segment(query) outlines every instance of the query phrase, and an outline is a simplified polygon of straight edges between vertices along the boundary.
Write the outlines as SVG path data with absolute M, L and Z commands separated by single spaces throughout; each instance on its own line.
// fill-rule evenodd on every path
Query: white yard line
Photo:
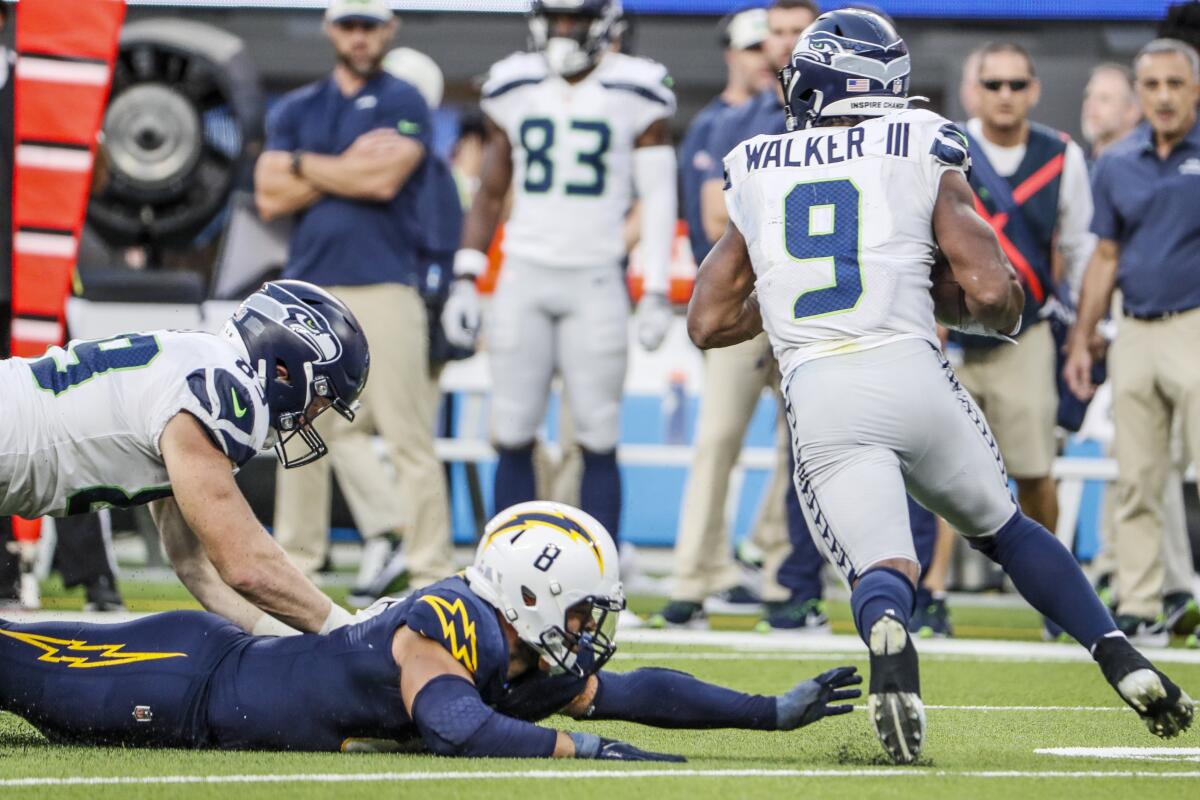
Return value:
M 857 636 L 824 634 L 762 634 L 754 632 L 725 631 L 658 630 L 641 629 L 620 630 L 618 640 L 625 643 L 733 648 L 750 652 L 780 653 L 851 654 L 861 658 L 866 655 L 865 647 Z M 1092 661 L 1090 654 L 1078 645 L 1014 641 L 966 639 L 924 639 L 916 642 L 920 655 L 965 657 L 983 659 L 1013 659 L 1039 661 Z M 1148 657 L 1159 663 L 1200 664 L 1200 650 L 1155 648 L 1145 650 Z
M 1177 771 L 1161 772 L 1124 770 L 1104 771 L 961 771 L 889 768 L 847 770 L 827 769 L 752 769 L 698 770 L 683 769 L 607 770 L 579 770 L 469 771 L 356 773 L 205 775 L 175 775 L 140 777 L 37 777 L 0 780 L 0 788 L 18 788 L 117 785 L 249 784 L 375 782 L 403 782 L 531 780 L 554 780 L 584 778 L 623 779 L 672 778 L 934 778 L 959 777 L 986 779 L 1055 778 L 1064 779 L 1095 778 L 1200 779 L 1200 771 Z

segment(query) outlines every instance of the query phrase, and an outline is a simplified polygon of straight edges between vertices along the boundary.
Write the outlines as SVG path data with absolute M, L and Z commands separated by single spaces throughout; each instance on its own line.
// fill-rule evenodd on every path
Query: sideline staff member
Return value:
M 403 528 L 412 580 L 420 586 L 450 573 L 448 502 L 444 474 L 434 452 L 432 423 L 436 398 L 428 371 L 428 336 L 425 307 L 418 290 L 421 274 L 413 226 L 402 221 L 416 218 L 416 176 L 431 146 L 430 112 L 416 88 L 384 72 L 380 65 L 397 26 L 386 0 L 333 0 L 325 13 L 325 31 L 337 54 L 333 75 L 284 96 L 269 121 L 267 147 L 256 168 L 256 201 L 264 218 L 296 214 L 285 277 L 307 280 L 330 289 L 353 310 L 373 346 L 372 375 L 355 428 L 338 418 L 317 426 L 335 458 L 373 457 L 368 449 L 350 446 L 359 425 L 377 430 L 387 442 L 399 483 L 397 488 L 382 469 L 375 469 L 380 486 L 346 486 L 357 524 L 369 536 Z M 280 471 L 276 499 L 276 533 L 303 570 L 315 571 L 328 532 L 329 462 L 321 460 L 308 469 Z M 398 494 L 400 506 L 387 501 Z
M 1194 353 L 1200 336 L 1200 220 L 1194 200 L 1200 192 L 1200 134 L 1196 108 L 1200 95 L 1200 57 L 1192 47 L 1175 39 L 1158 39 L 1147 44 L 1135 59 L 1136 86 L 1147 123 L 1105 153 L 1096 164 L 1092 183 L 1096 206 L 1091 229 L 1100 238 L 1085 275 L 1077 324 L 1071 335 L 1064 375 L 1071 390 L 1083 400 L 1093 393 L 1089 344 L 1118 284 L 1123 294 L 1124 316 L 1111 351 L 1116 456 L 1119 469 L 1114 537 L 1117 559 L 1118 625 L 1127 636 L 1166 643 L 1167 634 L 1155 621 L 1163 605 L 1162 500 L 1170 459 L 1169 437 L 1173 414 L 1181 414 L 1186 443 L 1194 460 L 1200 458 L 1200 362 Z

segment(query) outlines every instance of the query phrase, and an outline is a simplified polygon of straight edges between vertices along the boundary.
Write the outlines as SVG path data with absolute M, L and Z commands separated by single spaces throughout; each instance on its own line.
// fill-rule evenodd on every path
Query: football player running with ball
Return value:
M 29 517 L 74 515 L 109 507 L 149 506 L 167 553 L 180 579 L 202 605 L 248 631 L 259 633 L 327 632 L 353 619 L 300 573 L 259 523 L 234 480 L 234 471 L 273 443 L 285 466 L 300 466 L 324 455 L 325 445 L 310 423 L 329 407 L 349 419 L 368 376 L 368 343 L 352 313 L 336 297 L 306 282 L 286 280 L 267 283 L 240 306 L 219 335 L 204 332 L 160 330 L 70 342 L 66 348 L 51 347 L 42 358 L 0 360 L 0 409 L 5 421 L 0 437 L 0 514 Z
M 511 55 L 494 65 L 483 88 L 481 107 L 486 117 L 487 139 L 480 187 L 465 224 L 462 249 L 455 258 L 455 281 L 442 318 L 447 337 L 454 345 L 473 346 L 481 315 L 473 279 L 486 267 L 486 255 L 512 187 L 514 204 L 504 232 L 505 263 L 492 303 L 486 338 L 492 381 L 492 437 L 500 454 L 495 479 L 495 508 L 535 498 L 533 448 L 555 371 L 561 374 L 584 461 L 580 505 L 617 536 L 622 501 L 616 456 L 620 405 L 626 369 L 629 301 L 621 267 L 626 255 L 622 230 L 635 195 L 640 202 L 641 251 L 645 265 L 645 293 L 638 308 L 637 329 L 641 344 L 651 350 L 660 346 L 672 319 L 666 293 L 671 246 L 677 213 L 675 157 L 667 127 L 676 105 L 665 68 L 655 62 L 610 51 L 621 13 L 620 0 L 533 0 L 530 27 L 538 51 Z
M 978 215 L 964 174 L 969 166 L 966 138 L 953 124 L 932 112 L 908 108 L 909 55 L 891 24 L 869 11 L 844 10 L 825 14 L 804 32 L 782 74 L 791 133 L 743 141 L 725 157 L 730 224 L 701 269 L 687 320 L 692 341 L 704 348 L 732 345 L 766 330 L 778 356 L 796 463 L 795 487 L 816 542 L 850 587 L 854 620 L 870 654 L 869 713 L 883 747 L 898 764 L 915 761 L 925 740 L 925 712 L 920 696 L 917 653 L 906 629 L 919 571 L 906 512 L 905 492 L 942 517 L 1003 568 L 1027 601 L 1088 649 L 1115 690 L 1159 737 L 1173 737 L 1192 724 L 1193 701 L 1139 653 L 1117 629 L 1070 553 L 1047 530 L 1021 513 L 1009 491 L 1004 465 L 986 421 L 938 348 L 930 290 L 935 248 L 940 247 L 961 287 L 947 321 L 972 333 L 1009 334 L 1019 324 L 1024 294 L 988 225 Z

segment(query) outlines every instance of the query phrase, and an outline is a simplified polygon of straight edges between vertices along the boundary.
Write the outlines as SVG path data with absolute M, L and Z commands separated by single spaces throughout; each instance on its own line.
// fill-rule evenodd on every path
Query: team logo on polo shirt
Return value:
M 1200 175 L 1200 158 L 1194 157 L 1190 157 L 1181 164 L 1179 168 L 1179 173 L 1186 175 Z
M 356 99 L 354 106 L 356 110 L 368 110 L 376 107 L 378 101 L 376 97 L 372 95 L 367 95 Z

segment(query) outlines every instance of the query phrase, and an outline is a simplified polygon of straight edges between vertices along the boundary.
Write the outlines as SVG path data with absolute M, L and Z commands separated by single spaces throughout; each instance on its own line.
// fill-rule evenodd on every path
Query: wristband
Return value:
M 575 750 L 575 758 L 580 758 L 593 759 L 597 757 L 602 743 L 601 738 L 597 735 L 588 733 L 572 732 L 567 732 L 574 744 Z
M 453 270 L 455 278 L 476 277 L 484 272 L 488 265 L 488 258 L 486 254 L 478 250 L 470 249 L 460 249 L 455 254 Z
M 254 624 L 250 632 L 253 636 L 287 636 L 300 635 L 300 631 L 297 630 L 268 614 L 263 613 L 260 617 Z
M 302 177 L 302 158 L 304 154 L 304 151 L 297 150 L 291 152 L 290 159 L 290 170 L 292 174 L 297 177 Z
M 354 618 L 348 611 L 337 604 L 331 601 L 331 609 L 319 632 L 323 635 L 347 625 L 353 624 Z

